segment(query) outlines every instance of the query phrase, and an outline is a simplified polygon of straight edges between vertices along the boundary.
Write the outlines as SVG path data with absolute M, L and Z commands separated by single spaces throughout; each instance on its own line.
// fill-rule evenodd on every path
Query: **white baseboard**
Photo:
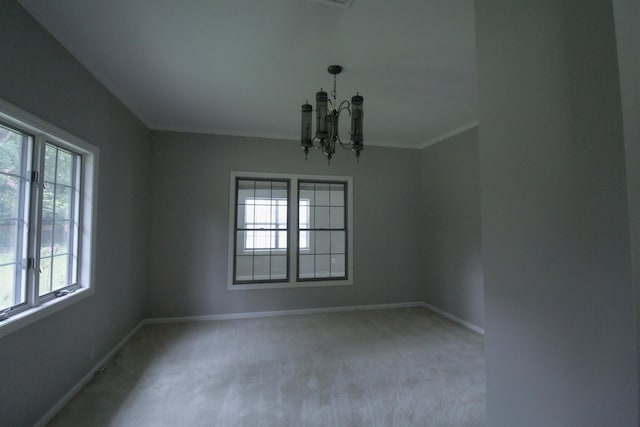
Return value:
M 228 320 L 284 316 L 329 313 L 362 310 L 375 310 L 419 307 L 424 307 L 423 302 L 412 302 L 380 304 L 316 308 L 254 312 L 234 313 L 230 314 L 210 315 L 197 316 L 175 317 L 153 318 L 145 319 L 144 324 L 150 324 L 197 321 Z
M 449 313 L 424 302 L 422 302 L 421 306 L 442 316 L 469 329 L 482 335 L 486 334 L 485 333 L 484 329 L 477 326 L 471 323 L 457 317 Z
M 111 350 L 74 386 L 42 417 L 34 424 L 34 427 L 43 427 L 51 421 L 55 416 L 94 376 L 96 372 L 104 366 L 119 350 L 123 348 L 126 343 L 140 330 L 144 323 L 144 320 L 139 323 L 121 340 Z

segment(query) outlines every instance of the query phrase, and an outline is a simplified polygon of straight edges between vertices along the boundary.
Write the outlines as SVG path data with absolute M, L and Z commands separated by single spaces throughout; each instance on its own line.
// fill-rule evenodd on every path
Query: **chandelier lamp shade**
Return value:
M 328 72 L 333 75 L 333 90 L 330 98 L 327 93 L 321 89 L 316 95 L 316 129 L 315 136 L 312 136 L 312 107 L 309 103 L 302 104 L 301 138 L 300 146 L 304 151 L 306 160 L 310 148 L 321 149 L 330 163 L 338 144 L 343 148 L 354 152 L 359 162 L 360 152 L 364 149 L 363 140 L 363 97 L 357 94 L 351 98 L 351 102 L 345 100 L 337 104 L 336 77 L 342 70 L 341 65 L 332 65 L 328 67 Z M 344 111 L 348 112 L 351 120 L 350 142 L 342 142 L 339 133 L 339 121 L 340 115 Z

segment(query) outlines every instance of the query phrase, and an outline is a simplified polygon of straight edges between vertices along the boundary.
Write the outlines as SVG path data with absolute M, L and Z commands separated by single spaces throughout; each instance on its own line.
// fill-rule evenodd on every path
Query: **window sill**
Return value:
M 227 284 L 227 290 L 235 291 L 263 289 L 298 288 L 325 287 L 348 286 L 352 286 L 353 284 L 352 280 L 336 280 L 332 281 L 308 281 L 300 282 L 262 283 L 240 284 Z
M 41 319 L 53 314 L 62 309 L 76 303 L 93 294 L 93 289 L 87 288 L 81 288 L 72 293 L 62 297 L 55 298 L 39 306 L 24 311 L 14 315 L 5 320 L 0 322 L 0 338 L 10 334 Z

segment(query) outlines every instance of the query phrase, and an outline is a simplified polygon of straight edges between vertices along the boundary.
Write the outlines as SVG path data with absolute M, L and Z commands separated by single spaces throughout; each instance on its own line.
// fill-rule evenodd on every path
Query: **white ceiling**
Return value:
M 321 87 L 330 92 L 333 78 L 325 70 L 329 64 L 341 64 L 345 70 L 338 77 L 338 100 L 348 99 L 358 91 L 364 96 L 365 144 L 401 147 L 418 147 L 477 120 L 473 0 L 354 0 L 350 8 L 337 7 L 309 0 L 20 0 L 21 4 L 100 81 L 150 128 L 155 129 L 299 139 L 300 107 L 307 99 L 314 105 L 316 93 Z

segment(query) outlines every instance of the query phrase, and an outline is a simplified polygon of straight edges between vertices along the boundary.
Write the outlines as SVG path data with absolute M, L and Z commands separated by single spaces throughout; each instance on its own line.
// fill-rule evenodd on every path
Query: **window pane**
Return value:
M 261 203 L 267 203 L 271 198 L 271 181 L 255 181 L 255 198 Z
M 277 248 L 280 249 L 286 249 L 287 247 L 287 232 L 285 231 L 279 231 L 278 234 L 278 239 Z
M 68 255 L 61 255 L 53 258 L 52 285 L 52 291 L 54 291 L 63 288 L 72 284 L 69 279 L 68 273 L 70 260 Z
M 271 197 L 273 198 L 280 199 L 286 201 L 288 197 L 288 186 L 286 182 L 284 182 L 272 181 L 272 192 Z
M 330 255 L 315 255 L 315 277 L 330 277 Z
M 299 199 L 299 205 L 298 209 L 299 209 L 298 215 L 299 223 L 299 228 L 305 229 L 310 227 L 310 218 L 309 199 Z
M 9 308 L 23 301 L 16 301 L 15 296 L 15 281 L 16 276 L 15 274 L 16 264 L 10 264 L 6 265 L 0 266 L 0 311 Z
M 54 221 L 44 221 L 43 219 L 42 224 L 41 231 L 40 254 L 41 257 L 47 257 L 52 255 L 53 251 Z
M 73 172 L 73 155 L 70 153 L 59 149 L 58 154 L 56 176 L 56 183 L 71 186 L 72 182 Z
M 0 310 L 25 302 L 26 292 L 26 282 L 25 271 L 22 266 L 24 255 L 20 244 L 21 240 L 21 227 L 17 220 L 11 221 L 0 221 Z
M 314 260 L 315 256 L 313 255 L 301 255 L 299 258 L 299 278 L 311 278 L 315 277 L 315 264 Z
M 345 231 L 331 231 L 331 254 L 345 254 Z
M 42 194 L 43 194 L 42 205 L 42 220 L 54 220 L 55 200 L 55 185 L 51 184 L 45 184 Z
M 320 183 L 315 183 L 315 206 L 329 206 L 330 202 L 330 184 Z
M 45 150 L 45 162 L 44 171 L 45 181 L 50 183 L 54 183 L 56 178 L 56 173 L 57 151 L 56 147 L 50 144 L 47 144 Z
M 71 219 L 73 210 L 72 211 L 71 195 L 72 193 L 71 188 L 65 186 L 57 185 L 55 187 L 55 220 L 64 219 Z
M 0 125 L 0 172 L 15 175 L 21 175 L 22 165 L 22 159 L 24 135 Z
M 254 266 L 253 268 L 254 280 L 270 280 L 270 256 L 266 255 L 267 256 L 256 255 L 258 256 L 254 256 Z
M 300 253 L 307 254 L 311 254 L 315 253 L 315 249 L 316 247 L 315 243 L 316 239 L 316 231 L 305 231 L 300 234 L 305 236 L 304 243 L 307 245 L 304 247 L 300 246 Z M 303 241 L 303 237 L 302 236 L 300 241 L 301 245 Z
M 329 231 L 316 231 L 315 234 L 315 254 L 329 254 L 331 251 L 330 242 L 331 244 L 330 234 L 332 233 Z
M 287 222 L 288 213 L 287 208 L 287 204 L 286 199 L 279 199 L 277 203 L 277 221 L 278 227 L 276 228 L 285 228 L 285 226 Z
M 245 255 L 247 252 L 247 248 L 248 250 L 247 243 L 248 245 L 246 234 L 248 232 L 242 231 L 237 231 L 236 234 L 236 242 L 235 253 L 238 255 Z
M 260 230 L 255 231 L 251 232 L 253 239 L 253 244 L 252 249 L 271 249 L 271 236 L 272 232 L 268 231 Z
M 250 228 L 273 228 L 271 225 L 271 206 L 265 204 L 269 200 L 256 200 L 256 205 L 254 208 L 254 222 L 258 225 L 255 227 Z
M 305 251 L 304 252 L 308 251 L 309 247 L 309 231 L 300 231 L 299 234 L 299 248 L 301 252 Z
M 330 203 L 331 206 L 344 206 L 344 190 L 345 184 L 331 184 Z
M 314 204 L 315 199 L 314 197 L 315 187 L 315 183 L 301 182 L 299 184 L 299 200 L 308 200 L 310 204 Z
M 331 258 L 331 277 L 343 277 L 346 275 L 345 268 L 345 255 L 333 255 Z
M 330 228 L 335 229 L 344 229 L 344 207 L 330 207 Z
M 271 279 L 285 279 L 287 276 L 286 265 L 287 267 L 287 261 L 286 263 L 287 257 L 285 256 L 271 256 Z
M 51 292 L 51 258 L 41 258 L 40 263 L 40 278 L 39 295 L 41 296 Z
M 315 213 L 314 217 L 315 221 L 314 228 L 319 229 L 326 229 L 330 228 L 330 207 L 315 207 L 314 211 Z
M 0 219 L 16 219 L 19 214 L 20 188 L 20 178 L 0 173 Z
M 247 281 L 253 279 L 253 256 L 236 256 L 236 272 L 235 281 Z
M 16 261 L 18 229 L 18 220 L 5 220 L 0 222 L 0 265 Z
M 70 229 L 71 225 L 70 221 L 55 221 L 54 224 L 54 254 L 65 254 L 71 252 L 69 245 L 70 239 Z
M 236 210 L 236 214 L 237 218 L 236 227 L 239 228 L 249 228 L 245 225 L 251 220 L 249 219 L 253 217 L 253 206 L 250 207 L 245 204 L 239 204 Z
M 247 199 L 254 199 L 255 197 L 254 185 L 254 181 L 242 180 L 237 181 L 238 204 L 245 204 Z

